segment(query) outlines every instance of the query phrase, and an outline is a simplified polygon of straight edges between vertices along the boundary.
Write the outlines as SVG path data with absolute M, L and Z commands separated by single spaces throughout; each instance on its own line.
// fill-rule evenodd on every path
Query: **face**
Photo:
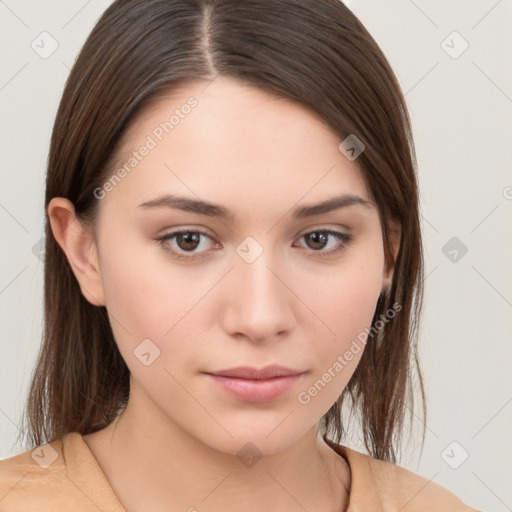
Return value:
M 218 78 L 205 89 L 206 83 L 191 84 L 155 101 L 131 127 L 115 170 L 118 175 L 98 191 L 99 211 L 92 262 L 98 273 L 76 274 L 89 301 L 106 305 L 118 347 L 131 372 L 131 396 L 145 397 L 144 414 L 169 432 L 176 429 L 218 450 L 233 454 L 250 441 L 263 453 L 273 453 L 291 446 L 315 426 L 341 393 L 358 364 L 365 345 L 357 337 L 370 326 L 380 291 L 387 285 L 381 227 L 377 208 L 371 201 L 356 160 L 351 162 L 337 149 L 341 141 L 314 113 L 295 103 L 224 78 Z M 343 207 L 313 211 L 304 208 L 346 195 Z M 286 367 L 273 374 L 237 374 L 231 369 L 244 366 L 257 371 L 275 365 Z M 211 203 L 221 207 L 192 208 L 185 200 Z

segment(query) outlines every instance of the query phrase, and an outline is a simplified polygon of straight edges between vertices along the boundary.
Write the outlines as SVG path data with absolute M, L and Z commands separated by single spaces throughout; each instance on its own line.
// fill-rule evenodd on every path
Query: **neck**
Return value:
M 270 455 L 246 457 L 217 451 L 168 421 L 157 421 L 154 415 L 143 413 L 131 396 L 126 410 L 106 428 L 84 438 L 126 511 L 137 512 L 144 510 L 175 512 L 223 511 L 228 507 L 243 512 L 277 512 L 300 511 L 337 512 L 347 510 L 350 484 L 350 470 L 345 460 L 331 449 L 317 433 L 315 425 L 298 442 L 281 452 Z

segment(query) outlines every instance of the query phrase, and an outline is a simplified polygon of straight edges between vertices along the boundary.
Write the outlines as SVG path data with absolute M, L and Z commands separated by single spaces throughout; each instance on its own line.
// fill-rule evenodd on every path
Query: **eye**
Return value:
M 211 238 L 206 232 L 198 230 L 182 230 L 167 234 L 157 239 L 157 240 L 164 250 L 169 252 L 178 259 L 192 259 L 200 255 L 195 253 L 200 253 L 206 251 L 194 251 L 199 247 L 201 247 L 201 238 L 204 237 L 211 239 Z M 178 250 L 174 248 L 170 241 L 173 241 L 178 248 Z
M 198 257 L 202 257 L 207 251 L 201 241 L 202 237 L 213 240 L 206 232 L 199 230 L 178 230 L 170 233 L 156 239 L 159 244 L 166 251 L 172 254 L 172 256 L 178 259 L 186 259 L 190 260 Z M 344 250 L 353 242 L 353 235 L 333 230 L 315 230 L 302 235 L 299 239 L 304 238 L 312 252 L 324 257 L 328 257 Z M 334 242 L 329 245 L 329 238 Z M 215 246 L 220 247 L 219 243 L 215 242 Z M 328 246 L 330 250 L 323 250 Z
M 353 241 L 353 235 L 333 230 L 316 230 L 307 233 L 299 237 L 305 239 L 308 246 L 314 252 L 323 257 L 328 257 L 336 253 L 338 253 L 346 249 Z M 327 246 L 329 246 L 329 239 L 330 237 L 334 239 L 330 246 L 330 250 L 323 250 Z

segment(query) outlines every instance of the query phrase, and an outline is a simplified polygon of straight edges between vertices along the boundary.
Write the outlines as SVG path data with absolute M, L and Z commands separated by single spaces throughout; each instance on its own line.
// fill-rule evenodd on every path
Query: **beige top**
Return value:
M 69 433 L 61 439 L 0 461 L 0 512 L 126 512 L 80 433 Z M 336 451 L 348 462 L 351 472 L 351 480 L 349 512 L 477 512 L 465 504 L 452 493 L 434 482 L 394 464 L 378 460 L 343 446 L 336 445 Z

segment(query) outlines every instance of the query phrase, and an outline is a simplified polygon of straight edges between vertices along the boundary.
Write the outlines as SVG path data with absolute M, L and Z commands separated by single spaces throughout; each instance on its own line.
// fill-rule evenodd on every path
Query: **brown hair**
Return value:
M 212 80 L 217 76 L 231 77 L 281 97 L 290 98 L 317 112 L 342 140 L 354 133 L 366 146 L 356 161 L 380 214 L 387 263 L 395 263 L 392 282 L 377 304 L 370 334 L 361 361 L 340 397 L 324 417 L 322 427 L 338 444 L 347 432 L 342 420 L 342 405 L 350 399 L 352 410 L 359 410 L 365 446 L 372 457 L 396 462 L 407 407 L 413 415 L 414 374 L 418 377 L 423 413 L 426 419 L 424 388 L 417 356 L 418 324 L 423 294 L 423 261 L 416 175 L 416 159 L 409 116 L 403 95 L 389 63 L 360 20 L 339 0 L 116 0 L 102 15 L 85 43 L 68 78 L 56 116 L 49 153 L 45 196 L 44 337 L 30 385 L 23 424 L 32 447 L 57 439 L 70 432 L 91 433 L 106 427 L 126 406 L 129 394 L 129 371 L 118 350 L 105 307 L 94 306 L 85 299 L 63 251 L 56 242 L 49 223 L 47 207 L 53 197 L 65 197 L 74 204 L 78 222 L 94 227 L 98 202 L 93 191 L 107 180 L 127 129 L 143 109 L 160 94 L 188 81 Z M 389 234 L 392 220 L 401 226 L 401 246 L 394 260 Z M 401 306 L 400 312 L 380 329 L 374 329 L 379 320 L 395 303 Z

